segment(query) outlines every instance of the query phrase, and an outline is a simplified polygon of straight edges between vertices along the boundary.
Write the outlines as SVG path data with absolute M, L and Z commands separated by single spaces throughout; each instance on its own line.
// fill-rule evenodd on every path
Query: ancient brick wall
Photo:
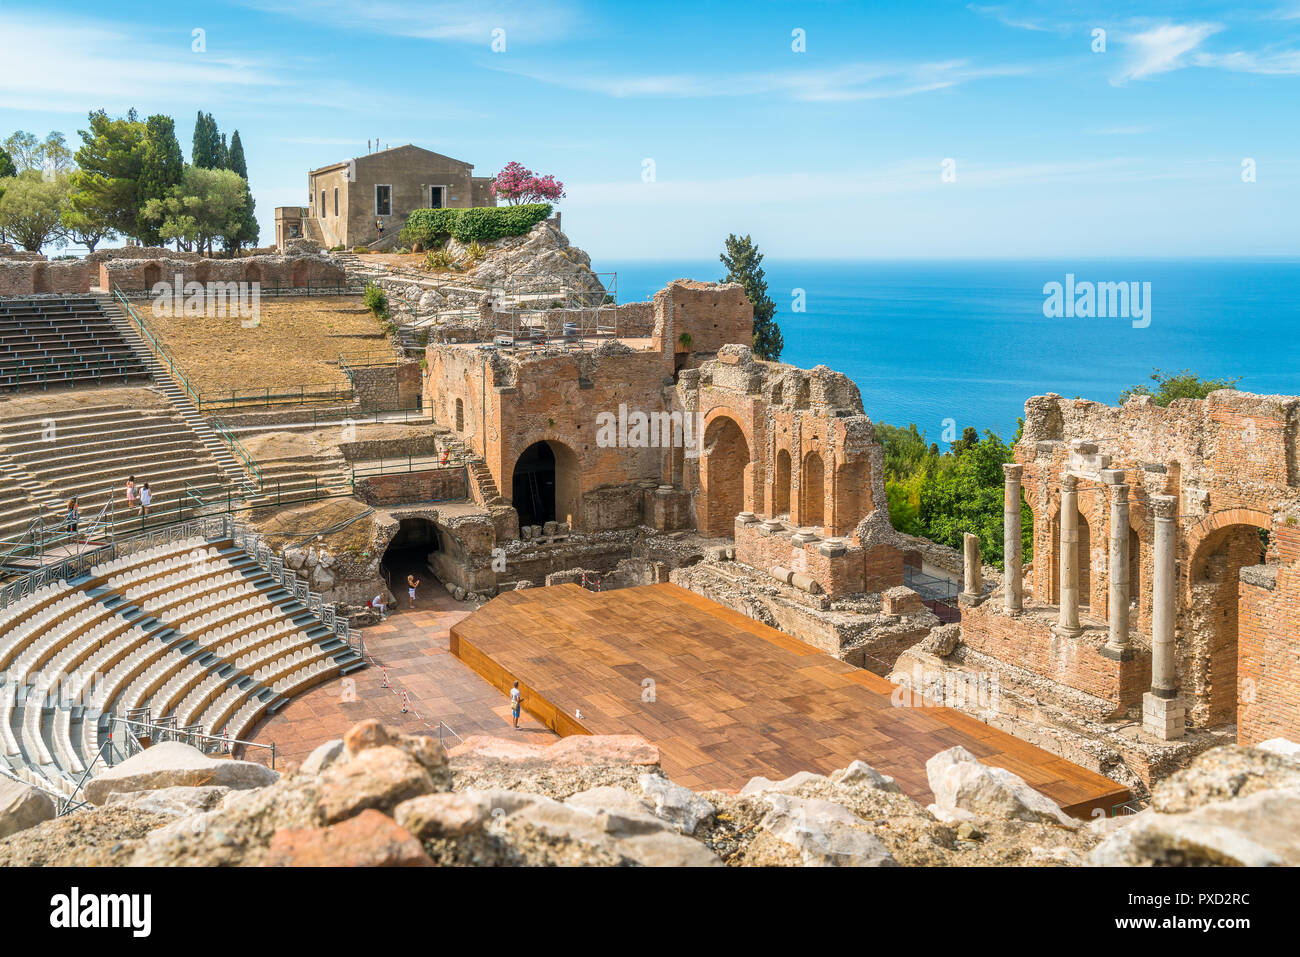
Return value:
M 1249 567 L 1241 571 L 1239 600 L 1237 682 L 1239 697 L 1237 718 L 1238 744 L 1255 744 L 1278 736 L 1300 741 L 1300 653 L 1296 647 L 1300 629 L 1300 525 L 1282 525 L 1276 532 L 1279 562 L 1274 565 Z
M 1179 400 L 1160 408 L 1147 397 L 1134 398 L 1120 408 L 1048 394 L 1027 401 L 1025 429 L 1014 455 L 1024 466 L 1024 496 L 1034 515 L 1034 560 L 1027 583 L 1030 604 L 1059 604 L 1061 476 L 1068 468 L 1078 479 L 1081 611 L 1084 618 L 1103 624 L 1109 612 L 1109 542 L 1111 515 L 1108 493 L 1098 468 L 1122 469 L 1129 489 L 1131 632 L 1136 642 L 1150 646 L 1154 560 L 1153 495 L 1172 495 L 1176 501 L 1176 665 L 1179 690 L 1187 704 L 1189 724 L 1210 727 L 1240 719 L 1239 645 L 1245 626 L 1256 627 L 1254 601 L 1239 600 L 1240 569 L 1277 560 L 1277 538 L 1286 518 L 1300 511 L 1300 470 L 1296 467 L 1300 430 L 1300 397 L 1263 396 L 1224 389 L 1203 400 Z M 1240 586 L 1242 594 L 1259 595 L 1259 586 Z M 1093 451 L 1079 457 L 1079 443 Z
M 464 467 L 456 467 L 414 472 L 369 476 L 356 482 L 356 496 L 368 504 L 379 504 L 383 505 L 464 499 L 468 494 Z
M 1098 629 L 1085 630 L 1078 638 L 1061 638 L 1050 629 L 1050 622 L 1032 616 L 1010 617 L 999 613 L 995 602 L 987 601 L 979 605 L 962 608 L 961 640 L 964 645 L 1002 661 L 1111 703 L 1118 713 L 1139 703 L 1150 682 L 1150 651 L 1140 647 L 1129 660 L 1120 661 L 1101 655 L 1100 650 L 1106 639 L 1106 631 Z
M 114 259 L 99 263 L 98 282 L 101 289 L 110 290 L 113 284 L 131 293 L 148 292 L 158 281 L 173 284 L 195 282 L 258 282 L 264 290 L 288 289 L 340 285 L 346 281 L 345 271 L 339 264 L 323 256 L 302 256 L 259 255 L 229 259 Z

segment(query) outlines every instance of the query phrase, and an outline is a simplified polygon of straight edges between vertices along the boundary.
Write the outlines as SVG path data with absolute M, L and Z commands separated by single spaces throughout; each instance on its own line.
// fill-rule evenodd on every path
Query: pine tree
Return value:
M 228 148 L 225 134 L 220 134 L 218 141 L 218 164 L 217 168 L 224 169 L 228 169 Z M 216 127 L 214 122 L 213 127 L 215 136 Z
M 763 257 L 748 234 L 740 239 L 732 233 L 725 242 L 725 252 L 719 258 L 728 271 L 721 281 L 741 283 L 753 308 L 753 352 L 758 359 L 778 361 L 784 346 L 783 338 L 775 318 L 776 306 L 769 296 L 761 264 Z
M 141 170 L 137 185 L 137 206 L 142 212 L 149 200 L 166 198 L 181 181 L 184 165 L 183 153 L 176 138 L 174 121 L 166 115 L 154 115 L 146 119 Z M 156 224 L 139 215 L 137 234 L 146 245 L 158 245 L 161 241 Z

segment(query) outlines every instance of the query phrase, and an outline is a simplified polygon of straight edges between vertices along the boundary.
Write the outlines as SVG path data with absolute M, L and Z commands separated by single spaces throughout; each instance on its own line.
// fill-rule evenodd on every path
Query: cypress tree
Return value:
M 731 233 L 725 243 L 725 252 L 719 258 L 728 271 L 722 282 L 736 282 L 742 285 L 754 311 L 753 353 L 758 359 L 778 361 L 784 346 L 782 334 L 775 320 L 776 307 L 768 293 L 761 262 L 763 257 L 748 234 L 741 239 Z
M 238 130 L 232 133 L 229 147 L 226 168 L 236 173 L 247 181 L 248 177 L 246 161 Z
M 222 145 L 213 115 L 198 111 L 193 140 L 191 162 L 195 167 L 209 169 L 222 168 Z

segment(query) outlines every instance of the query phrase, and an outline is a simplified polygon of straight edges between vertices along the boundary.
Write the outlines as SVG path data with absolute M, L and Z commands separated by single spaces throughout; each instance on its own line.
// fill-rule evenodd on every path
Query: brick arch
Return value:
M 1217 531 L 1231 525 L 1252 525 L 1263 530 L 1270 530 L 1272 525 L 1272 514 L 1254 509 L 1239 507 L 1228 509 L 1223 509 L 1211 514 L 1190 528 L 1186 534 L 1185 539 L 1189 559 L 1194 557 L 1206 539 Z
M 706 421 L 701 460 L 701 488 L 697 524 L 703 534 L 709 537 L 731 537 L 734 533 L 735 515 L 744 510 L 752 510 L 752 493 L 750 486 L 753 470 L 751 445 L 743 427 L 736 417 L 715 411 Z
M 1239 643 L 1239 569 L 1260 562 L 1259 530 L 1271 527 L 1271 515 L 1251 508 L 1222 509 L 1196 524 L 1187 535 L 1186 563 L 1182 571 L 1184 608 L 1188 621 L 1203 623 L 1208 632 L 1203 645 L 1191 649 L 1179 645 L 1180 673 L 1189 676 L 1196 693 L 1189 716 L 1197 725 L 1212 726 L 1237 720 L 1239 700 L 1238 676 Z

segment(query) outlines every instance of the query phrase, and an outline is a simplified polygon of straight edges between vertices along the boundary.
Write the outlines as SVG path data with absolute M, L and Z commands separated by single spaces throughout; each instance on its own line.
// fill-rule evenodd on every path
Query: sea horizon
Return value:
M 970 426 L 1012 439 L 1027 398 L 1049 392 L 1115 404 L 1123 389 L 1151 383 L 1151 372 L 1189 369 L 1205 378 L 1238 379 L 1237 388 L 1261 394 L 1300 394 L 1300 345 L 1294 332 L 1300 316 L 1300 256 L 1130 257 L 1053 257 L 914 260 L 765 258 L 762 265 L 786 345 L 781 360 L 806 368 L 821 364 L 850 377 L 861 389 L 865 413 L 874 421 L 903 426 L 914 423 L 932 442 Z M 1046 283 L 1065 283 L 1068 275 L 1079 283 L 1149 283 L 1150 317 L 1049 317 L 1044 314 Z M 717 281 L 725 272 L 717 259 L 607 259 L 592 261 L 597 272 L 616 272 L 619 302 L 645 300 L 675 278 Z

